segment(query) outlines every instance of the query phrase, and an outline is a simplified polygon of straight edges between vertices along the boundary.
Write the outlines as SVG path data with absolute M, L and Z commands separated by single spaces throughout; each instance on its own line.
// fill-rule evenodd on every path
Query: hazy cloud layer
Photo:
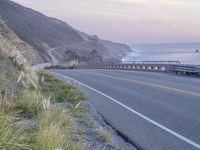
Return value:
M 59 18 L 69 23 L 79 29 L 92 34 L 98 34 L 103 38 L 129 43 L 143 43 L 178 42 L 185 42 L 200 41 L 200 28 L 199 30 L 200 22 L 200 0 L 55 0 L 13 0 L 24 5 L 35 9 L 41 11 L 46 14 L 52 16 Z

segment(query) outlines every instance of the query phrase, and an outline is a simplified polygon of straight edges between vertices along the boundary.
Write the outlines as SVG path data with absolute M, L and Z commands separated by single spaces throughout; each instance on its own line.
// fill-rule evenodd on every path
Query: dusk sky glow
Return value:
M 188 42 L 200 42 L 200 0 L 55 0 L 12 0 L 26 6 L 32 8 L 45 14 L 49 16 L 58 18 L 68 23 L 74 27 L 80 30 L 90 34 L 95 34 L 104 39 L 130 44 L 141 43 L 165 43 Z

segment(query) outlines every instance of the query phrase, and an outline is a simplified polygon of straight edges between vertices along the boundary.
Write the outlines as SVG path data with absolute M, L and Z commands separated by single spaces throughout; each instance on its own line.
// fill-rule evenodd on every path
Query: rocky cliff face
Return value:
M 78 31 L 66 23 L 57 19 L 48 17 L 38 12 L 28 8 L 22 6 L 18 4 L 8 0 L 0 0 L 0 14 L 2 18 L 5 22 L 16 34 L 22 41 L 24 41 L 33 47 L 40 56 L 45 60 L 50 62 L 50 58 L 47 51 L 52 48 L 61 47 L 58 49 L 52 50 L 52 54 L 60 61 L 65 60 L 65 56 L 62 54 L 68 51 L 73 51 L 77 53 L 81 57 L 88 58 L 90 53 L 95 49 L 101 56 L 103 61 L 111 59 L 121 59 L 126 53 L 130 52 L 130 48 L 126 45 L 112 42 L 100 39 L 96 36 L 91 36 L 83 32 Z
M 45 62 L 44 61 L 36 51 L 35 49 L 30 46 L 30 45 L 23 41 L 19 39 L 15 33 L 10 29 L 7 26 L 0 18 L 0 52 L 3 56 L 4 55 L 8 57 L 11 56 L 18 55 L 20 56 L 20 60 L 15 60 L 22 63 L 25 62 L 32 65 Z

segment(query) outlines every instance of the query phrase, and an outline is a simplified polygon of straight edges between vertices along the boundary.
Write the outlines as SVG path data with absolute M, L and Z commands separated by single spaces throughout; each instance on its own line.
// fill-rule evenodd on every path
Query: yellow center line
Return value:
M 163 85 L 153 83 L 149 82 L 146 82 L 138 80 L 127 78 L 121 77 L 117 77 L 109 75 L 107 75 L 96 73 L 91 72 L 79 71 L 80 72 L 88 74 L 94 74 L 94 75 L 106 77 L 112 79 L 126 81 L 134 83 L 136 83 L 151 87 L 159 88 L 171 91 L 173 91 L 186 94 L 198 97 L 200 97 L 200 93 L 198 93 L 186 90 L 173 87 L 171 87 Z

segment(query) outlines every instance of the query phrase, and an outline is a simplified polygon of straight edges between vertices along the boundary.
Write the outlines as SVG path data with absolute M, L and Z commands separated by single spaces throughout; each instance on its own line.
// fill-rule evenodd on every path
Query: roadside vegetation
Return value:
M 7 80 L 0 79 L 5 82 L 0 82 L 1 92 L 5 90 L 10 94 L 1 95 L 0 112 L 0 145 L 1 149 L 13 150 L 30 149 L 42 150 L 69 149 L 83 149 L 82 144 L 75 141 L 75 137 L 73 129 L 75 128 L 73 123 L 71 119 L 70 110 L 64 110 L 54 104 L 54 103 L 59 102 L 70 102 L 74 107 L 80 101 L 84 99 L 84 95 L 79 90 L 74 87 L 65 84 L 58 79 L 54 77 L 46 72 L 40 72 L 39 76 L 41 80 L 36 84 L 39 89 L 34 89 L 32 85 L 29 86 L 17 92 L 12 93 L 6 85 Z M 17 124 L 19 122 L 27 120 L 35 120 L 35 124 L 31 128 L 27 127 L 26 130 Z M 56 86 L 53 89 L 53 83 Z M 11 93 L 13 96 L 9 97 Z
M 72 120 L 71 112 L 80 101 L 84 99 L 84 94 L 77 88 L 67 84 L 45 71 L 41 71 L 36 73 L 26 66 L 26 69 L 25 67 L 14 62 L 11 56 L 1 53 L 0 54 L 2 58 L 0 61 L 0 109 L 0 150 L 53 150 L 57 149 L 68 150 L 80 150 L 84 149 L 83 144 L 76 138 L 75 133 L 76 128 Z M 59 107 L 58 103 L 69 103 L 71 107 L 65 108 Z
M 101 129 L 96 129 L 95 132 L 98 138 L 103 142 L 112 147 L 114 146 L 112 142 L 112 138 L 110 134 Z
M 70 102 L 74 104 L 75 104 L 84 99 L 84 94 L 77 88 L 71 85 L 69 85 L 65 83 L 57 78 L 51 75 L 47 72 L 44 71 L 39 73 L 40 79 L 39 83 L 40 85 L 40 90 L 44 95 L 48 96 L 52 96 L 51 100 L 57 102 Z

